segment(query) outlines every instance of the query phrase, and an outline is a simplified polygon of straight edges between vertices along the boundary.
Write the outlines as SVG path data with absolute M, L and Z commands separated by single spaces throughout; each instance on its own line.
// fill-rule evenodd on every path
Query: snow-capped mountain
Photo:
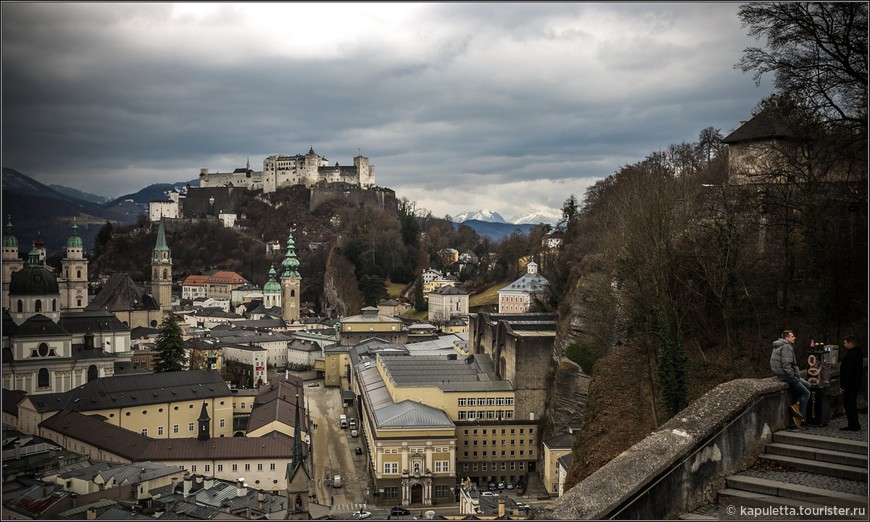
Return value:
M 506 220 L 497 212 L 485 209 L 475 211 L 469 211 L 458 214 L 452 217 L 454 223 L 461 223 L 465 221 L 473 220 L 497 223 L 506 223 Z
M 511 222 L 517 224 L 543 224 L 556 225 L 562 218 L 562 211 L 550 208 L 544 208 L 531 211 L 513 218 Z

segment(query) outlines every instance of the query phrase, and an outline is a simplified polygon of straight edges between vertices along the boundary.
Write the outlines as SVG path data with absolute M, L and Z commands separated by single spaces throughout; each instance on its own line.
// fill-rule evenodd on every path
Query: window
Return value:
M 506 400 L 506 405 L 511 406 L 514 404 L 514 400 L 512 397 L 508 397 L 504 400 Z
M 398 487 L 385 487 L 384 490 L 384 496 L 387 498 L 393 499 L 398 498 Z
M 477 406 L 484 406 L 486 403 L 486 398 L 478 398 L 477 401 Z
M 225 419 L 221 418 L 219 421 L 219 426 L 220 428 L 224 428 L 225 426 Z
M 398 474 L 398 463 L 396 462 L 385 462 L 384 465 L 384 474 Z
M 519 464 L 519 469 L 522 470 L 523 470 L 525 466 L 525 462 L 521 461 Z
M 479 463 L 475 462 L 473 463 L 472 464 L 472 471 L 477 472 L 478 470 L 478 464 Z
M 487 398 L 487 405 L 490 406 L 494 406 L 495 404 L 495 398 Z
M 464 398 L 459 398 L 458 401 L 458 406 L 462 407 L 466 406 L 466 399 Z
M 245 471 L 250 471 L 251 469 L 251 465 L 248 463 L 246 463 L 245 466 Z
M 141 431 L 141 434 L 144 436 L 148 436 L 148 430 L 147 428 L 143 428 Z
M 196 473 L 197 469 L 197 465 L 192 465 L 191 467 L 191 471 L 192 473 Z
M 173 428 L 173 434 L 178 434 L 179 432 L 179 426 L 178 424 L 174 424 L 172 430 Z
M 487 463 L 485 462 L 484 461 L 481 465 L 481 471 L 487 471 Z
M 158 426 L 157 431 L 157 435 L 159 436 L 163 436 L 164 434 L 164 427 L 162 426 Z
M 191 422 L 189 424 L 189 432 L 193 432 L 194 430 L 194 424 L 195 423 Z
M 257 466 L 257 471 L 263 471 L 263 465 L 262 463 L 258 463 Z
M 469 464 L 464 462 L 463 467 L 464 472 L 468 472 L 469 470 Z
M 206 472 L 210 472 L 210 464 L 205 464 L 204 467 L 204 471 Z
M 232 464 L 231 469 L 234 472 L 238 471 L 238 465 L 236 464 Z
M 449 496 L 451 492 L 450 490 L 450 486 L 443 485 L 439 485 L 435 487 L 435 493 L 437 497 L 442 497 Z
M 218 472 L 222 472 L 223 470 L 223 466 L 222 464 L 218 464 L 216 465 L 216 469 Z
M 463 420 L 466 419 L 466 412 L 464 411 L 459 411 L 458 414 L 458 418 L 459 420 Z
M 276 464 L 273 462 L 274 463 L 270 463 L 270 470 L 273 471 L 276 469 Z
M 49 376 L 49 372 L 47 368 L 40 368 L 38 375 L 38 384 L 37 384 L 39 388 L 46 388 L 50 386 Z

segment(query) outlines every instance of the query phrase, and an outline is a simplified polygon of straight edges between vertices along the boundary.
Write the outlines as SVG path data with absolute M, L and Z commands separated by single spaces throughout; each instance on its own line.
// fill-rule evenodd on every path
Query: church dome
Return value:
M 9 290 L 9 295 L 24 296 L 28 296 L 59 295 L 59 288 L 56 276 L 53 272 L 40 264 L 38 260 L 39 253 L 35 249 L 30 251 L 26 265 L 21 269 L 12 274 Z
M 77 225 L 73 224 L 72 228 L 73 230 L 73 234 L 68 240 L 67 244 L 67 248 L 83 248 L 83 243 L 81 239 L 77 233 Z
M 271 267 L 269 273 L 269 281 L 264 285 L 263 289 L 263 293 L 281 293 L 281 287 L 279 283 L 275 280 L 276 273 L 274 267 Z

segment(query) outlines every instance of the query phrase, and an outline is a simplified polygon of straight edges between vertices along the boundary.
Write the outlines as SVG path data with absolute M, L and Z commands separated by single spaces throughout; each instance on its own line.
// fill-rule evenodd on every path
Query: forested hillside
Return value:
M 759 104 L 753 115 L 764 114 L 772 139 L 754 144 L 748 162 L 737 162 L 721 144 L 722 135 L 715 129 L 702 130 L 697 143 L 679 143 L 622 168 L 590 188 L 567 230 L 557 277 L 568 290 L 559 309 L 561 323 L 558 352 L 578 362 L 589 377 L 587 402 L 566 487 L 572 486 L 632 445 L 718 383 L 742 377 L 768 377 L 770 347 L 784 328 L 796 330 L 798 359 L 804 361 L 811 340 L 837 344 L 848 333 L 867 338 L 867 219 L 866 4 L 840 4 L 831 10 L 796 4 L 746 4 L 740 15 L 756 34 L 780 39 L 771 50 L 748 50 L 741 64 L 749 70 L 776 71 L 780 92 Z M 801 83 L 800 71 L 785 64 L 791 59 L 813 64 L 815 73 L 837 67 L 846 76 L 819 91 L 811 70 Z M 801 56 L 796 41 L 811 49 L 823 33 L 854 54 Z M 806 33 L 789 25 L 798 20 L 819 30 Z

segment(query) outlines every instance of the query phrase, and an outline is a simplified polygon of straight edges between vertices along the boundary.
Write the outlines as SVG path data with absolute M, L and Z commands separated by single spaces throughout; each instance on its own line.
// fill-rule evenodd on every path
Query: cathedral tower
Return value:
M 300 320 L 300 301 L 301 279 L 298 269 L 300 264 L 296 257 L 295 246 L 292 235 L 288 235 L 285 257 L 282 263 L 283 272 L 281 277 L 282 299 L 282 319 L 287 323 Z
M 161 218 L 155 247 L 153 251 L 151 264 L 152 270 L 151 291 L 152 295 L 162 310 L 171 310 L 172 263 L 171 252 L 166 242 L 164 224 L 164 219 Z
M 262 290 L 263 294 L 263 304 L 264 308 L 282 307 L 282 286 L 276 281 L 276 272 L 274 267 L 270 267 L 268 281 L 264 285 Z
M 2 238 L 2 304 L 3 308 L 9 308 L 9 287 L 13 273 L 24 267 L 24 262 L 20 257 L 19 247 L 17 239 L 12 233 L 11 215 L 6 226 L 6 231 Z
M 62 276 L 60 280 L 61 302 L 61 308 L 64 310 L 81 311 L 88 305 L 88 261 L 84 256 L 83 243 L 77 232 L 77 224 L 73 220 L 72 235 L 68 240 L 66 248 L 66 255 L 62 260 Z

